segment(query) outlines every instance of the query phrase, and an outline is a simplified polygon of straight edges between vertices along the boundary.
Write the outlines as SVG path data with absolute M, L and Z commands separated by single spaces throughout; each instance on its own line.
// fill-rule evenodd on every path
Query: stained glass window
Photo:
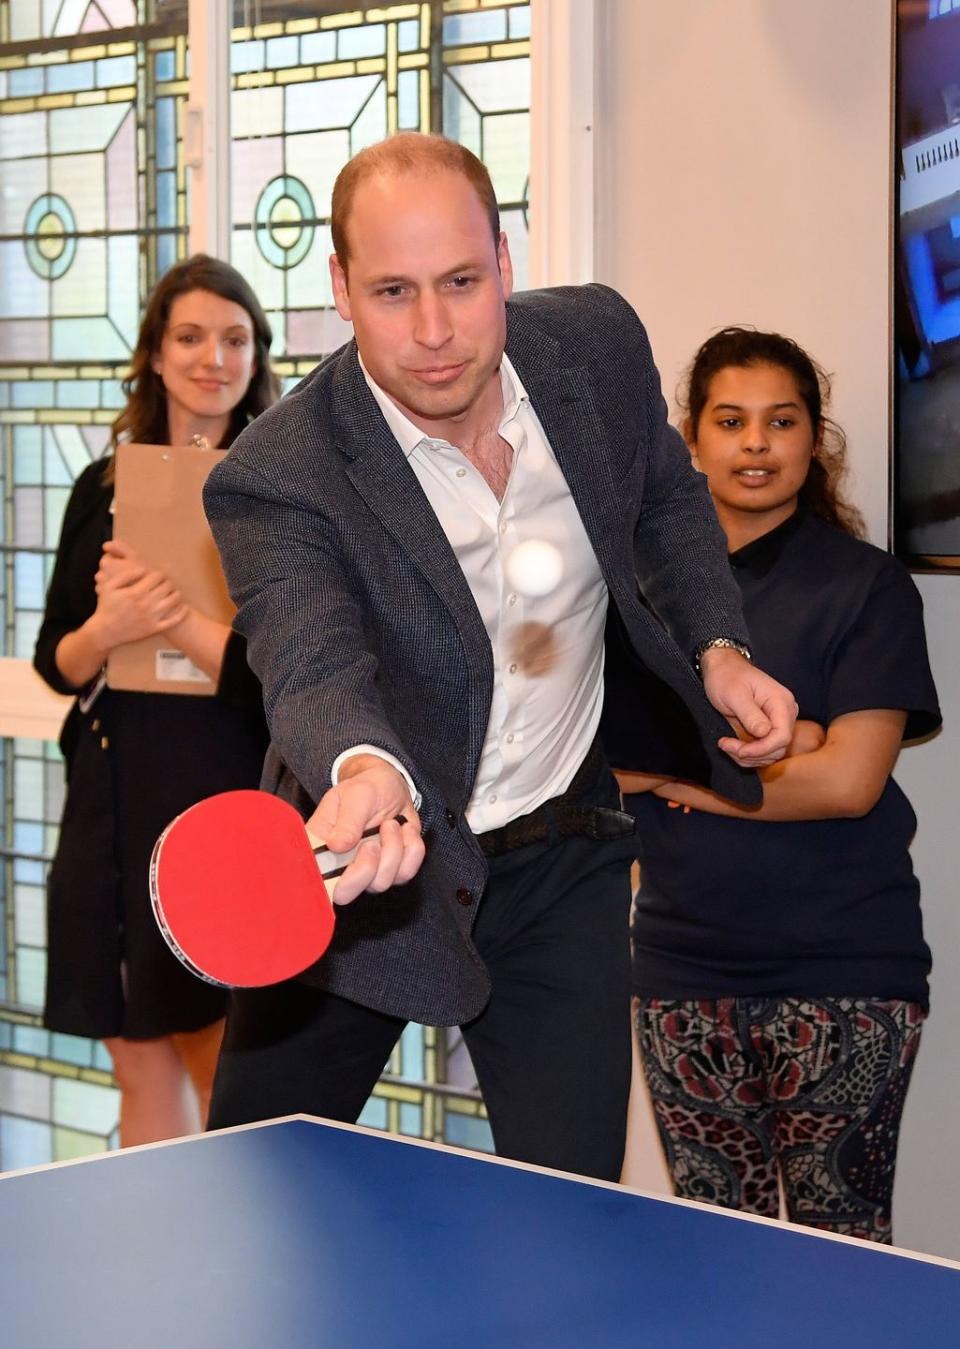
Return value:
M 187 202 L 179 134 L 181 105 L 187 94 L 186 0 L 0 0 L 0 403 L 0 486 L 5 506 L 0 526 L 2 655 L 31 657 L 64 508 L 75 477 L 107 447 L 110 422 L 123 402 L 120 386 L 136 336 L 142 299 L 161 271 L 186 250 Z M 54 743 L 17 739 L 0 742 L 0 787 L 4 804 L 0 828 L 0 1168 L 32 1164 L 105 1148 L 116 1133 L 117 1102 L 104 1049 L 88 1041 L 48 1033 L 38 1024 L 45 979 L 45 873 L 55 845 L 64 789 L 62 760 Z
M 518 289 L 526 285 L 529 148 L 529 3 L 453 0 L 397 4 L 318 15 L 312 2 L 262 5 L 236 0 L 231 47 L 231 83 L 233 262 L 248 277 L 272 319 L 284 376 L 295 378 L 348 338 L 350 331 L 334 311 L 328 271 L 330 202 L 335 175 L 353 153 L 397 130 L 439 130 L 469 146 L 490 168 L 511 246 Z
M 3 655 L 31 656 L 65 501 L 78 472 L 105 448 L 145 295 L 169 264 L 188 253 L 189 179 L 182 160 L 181 130 L 189 76 L 186 0 L 0 0 L 0 458 Z M 351 8 L 302 0 L 236 0 L 230 44 L 232 151 L 232 261 L 245 273 L 269 312 L 277 334 L 278 368 L 289 386 L 349 334 L 334 311 L 328 277 L 330 193 L 337 171 L 353 152 L 397 129 L 440 130 L 470 146 L 491 169 L 520 287 L 527 278 L 530 5 L 522 0 L 431 0 Z M 53 743 L 6 739 L 0 752 L 0 1169 L 80 1155 L 115 1141 L 116 1098 L 104 1049 L 90 1041 L 49 1034 L 39 1024 L 45 957 L 43 888 L 63 796 L 63 764 Z M 368 1125 L 488 1149 L 491 1137 L 460 1033 L 413 1026 L 407 1029 L 362 1117 Z
M 442 125 L 443 133 L 469 147 L 487 166 L 497 195 L 503 228 L 508 236 L 517 290 L 528 285 L 527 201 L 529 190 L 530 139 L 530 4 L 490 5 L 474 0 L 444 5 L 442 40 L 443 54 Z

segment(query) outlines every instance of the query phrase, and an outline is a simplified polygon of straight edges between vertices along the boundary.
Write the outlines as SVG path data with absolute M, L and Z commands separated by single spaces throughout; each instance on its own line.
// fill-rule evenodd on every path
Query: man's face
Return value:
M 422 430 L 442 435 L 436 423 L 464 421 L 487 389 L 499 366 L 506 337 L 504 302 L 512 290 L 512 270 L 505 235 L 495 246 L 487 216 L 472 186 L 461 174 L 444 170 L 431 173 L 401 173 L 370 177 L 357 188 L 347 223 L 350 251 L 347 274 L 333 255 L 330 262 L 336 308 L 343 318 L 353 323 L 360 354 L 371 377 Z

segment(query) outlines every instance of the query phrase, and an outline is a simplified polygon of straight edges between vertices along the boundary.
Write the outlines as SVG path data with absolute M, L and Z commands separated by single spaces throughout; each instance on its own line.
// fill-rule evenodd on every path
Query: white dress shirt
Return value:
M 460 564 L 490 638 L 494 664 L 494 691 L 480 764 L 466 815 L 473 832 L 482 833 L 526 814 L 567 788 L 595 738 L 602 706 L 603 638 L 608 595 L 595 555 L 559 465 L 516 371 L 504 354 L 500 370 L 504 411 L 497 431 L 513 448 L 512 467 L 501 503 L 476 467 L 450 442 L 428 437 L 414 425 L 363 369 L 369 387 L 416 476 Z M 504 567 L 513 549 L 528 539 L 551 542 L 563 555 L 563 575 L 554 590 L 544 597 L 528 598 L 510 586 Z M 366 751 L 396 761 L 373 746 L 357 746 L 337 758 L 332 777 L 348 755 Z

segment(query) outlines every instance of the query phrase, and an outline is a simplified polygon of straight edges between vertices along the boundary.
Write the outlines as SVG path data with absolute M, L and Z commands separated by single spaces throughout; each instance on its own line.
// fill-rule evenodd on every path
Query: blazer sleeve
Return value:
M 34 667 L 50 687 L 62 694 L 75 694 L 78 690 L 64 678 L 56 664 L 55 656 L 57 647 L 64 636 L 80 627 L 92 614 L 96 605 L 93 572 L 89 576 L 89 587 L 85 583 L 86 578 L 77 575 L 77 567 L 88 568 L 89 558 L 99 556 L 102 528 L 100 507 L 104 505 L 103 462 L 97 461 L 84 470 L 76 482 L 66 507 L 52 575 L 33 657 Z M 97 537 L 91 540 L 91 530 Z
M 332 765 L 340 753 L 365 743 L 391 753 L 417 782 L 418 769 L 391 726 L 377 690 L 378 660 L 365 636 L 364 615 L 339 559 L 329 520 L 287 498 L 250 466 L 232 455 L 217 465 L 207 480 L 204 493 L 205 506 L 237 612 L 233 625 L 246 640 L 249 662 L 262 687 L 264 708 L 273 744 L 290 771 L 315 801 L 330 787 Z

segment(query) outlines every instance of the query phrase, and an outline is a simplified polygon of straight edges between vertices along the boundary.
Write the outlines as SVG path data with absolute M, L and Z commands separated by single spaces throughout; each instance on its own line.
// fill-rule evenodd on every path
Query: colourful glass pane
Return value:
M 70 40 L 80 33 L 85 35 L 134 26 L 142 16 L 135 0 L 61 0 L 53 5 L 47 0 L 1 0 L 0 5 L 0 29 L 12 43 L 54 37 Z
M 30 655 L 66 495 L 77 475 L 106 446 L 143 297 L 161 272 L 185 251 L 190 189 L 178 138 L 189 67 L 184 0 L 97 0 L 0 0 L 0 42 L 59 41 L 40 61 L 24 50 L 0 74 L 0 485 L 15 507 L 0 519 L 0 545 L 8 518 L 14 526 L 0 573 L 6 654 Z M 242 28 L 259 5 L 239 0 L 232 44 L 234 261 L 247 275 L 271 314 L 287 386 L 349 334 L 332 307 L 327 267 L 330 193 L 336 173 L 351 153 L 397 129 L 430 129 L 431 108 L 442 102 L 442 130 L 474 147 L 491 169 L 521 286 L 526 274 L 530 5 L 482 0 L 395 4 L 333 13 L 306 0 L 271 5 L 268 25 Z M 0 741 L 0 788 L 6 805 L 0 831 L 0 983 L 0 1002 L 14 1000 L 21 1021 L 12 1026 L 0 1005 L 0 1117 L 11 1118 L 0 1168 L 14 1155 L 35 1162 L 108 1145 L 116 1129 L 116 1100 L 104 1047 L 21 1024 L 25 1008 L 39 1006 L 43 986 L 42 913 L 43 864 L 21 854 L 51 855 L 63 796 L 63 767 L 54 746 Z M 367 1123 L 483 1147 L 490 1143 L 472 1069 L 458 1033 L 409 1027 L 364 1117 Z M 3 1088 L 7 1052 L 37 1057 L 12 1106 Z M 44 1060 L 57 1065 L 56 1109 Z M 103 33 L 127 29 L 105 54 Z M 149 26 L 162 8 L 164 31 Z
M 109 423 L 124 400 L 120 385 L 135 337 L 143 298 L 163 267 L 186 253 L 186 180 L 178 134 L 179 106 L 187 96 L 186 0 L 55 0 L 0 0 L 0 181 L 0 492 L 14 507 L 0 515 L 0 654 L 31 657 L 67 495 L 78 474 L 108 446 Z M 34 1164 L 107 1147 L 116 1130 L 116 1092 L 108 1085 L 110 1064 L 103 1048 L 85 1039 L 50 1035 L 38 1025 L 45 975 L 44 893 L 46 862 L 53 852 L 64 795 L 63 762 L 52 743 L 0 741 L 0 1084 L 0 1167 Z M 58 1087 L 56 1129 L 51 1074 L 90 1077 Z M 106 49 L 107 29 L 116 37 Z M 16 1053 L 16 1067 L 3 1057 Z
M 52 1133 L 49 1125 L 36 1120 L 0 1114 L 0 1169 L 11 1170 L 47 1164 L 52 1158 Z

